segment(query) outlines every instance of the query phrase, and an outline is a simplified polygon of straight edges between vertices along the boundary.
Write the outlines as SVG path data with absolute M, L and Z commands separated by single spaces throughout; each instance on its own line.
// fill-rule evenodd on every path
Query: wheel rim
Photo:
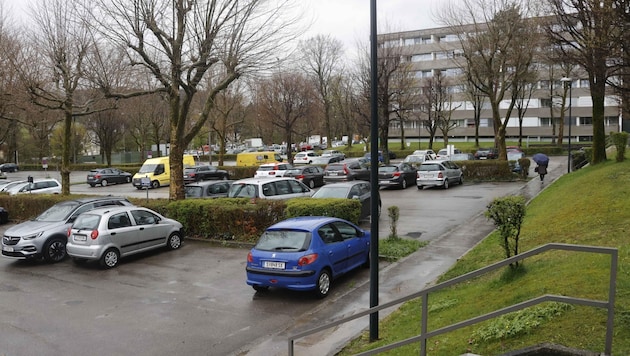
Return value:
M 315 186 L 314 180 L 311 180 L 309 183 L 309 187 L 312 188 L 316 187 Z
M 159 186 L 159 182 L 157 181 L 153 181 L 152 183 L 152 187 L 154 188 L 158 188 Z
M 129 183 L 131 182 L 131 177 L 126 177 L 126 182 Z
M 176 249 L 180 247 L 181 245 L 181 240 L 179 236 L 175 234 L 176 235 L 172 235 L 169 240 L 169 245 L 171 249 Z
M 407 183 L 405 179 L 403 179 L 402 182 L 401 186 L 403 190 L 404 189 L 407 188 Z
M 449 186 L 448 179 L 445 179 L 444 184 L 444 189 L 448 189 Z
M 106 186 L 108 185 L 108 181 L 106 180 L 102 180 L 101 183 L 102 186 Z
M 48 255 L 51 261 L 58 261 L 62 260 L 65 256 L 66 252 L 65 249 L 65 245 L 63 242 L 59 241 L 53 241 L 50 245 L 48 249 Z
M 104 260 L 106 266 L 109 267 L 115 267 L 118 261 L 118 257 L 115 251 L 109 251 L 107 252 L 106 252 Z
M 330 278 L 327 272 L 322 272 L 320 276 L 318 281 L 319 293 L 322 295 L 327 295 L 329 291 L 330 287 Z

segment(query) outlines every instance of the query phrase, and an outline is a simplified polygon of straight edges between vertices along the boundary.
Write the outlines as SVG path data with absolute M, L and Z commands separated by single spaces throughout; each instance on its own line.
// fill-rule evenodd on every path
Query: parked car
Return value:
M 7 192 L 14 187 L 24 185 L 22 184 L 28 182 L 24 180 L 19 180 L 17 181 L 7 181 L 6 184 L 0 185 L 0 192 Z
M 417 173 L 417 169 L 412 165 L 405 162 L 381 166 L 378 169 L 379 187 L 397 187 L 401 189 L 405 189 L 409 186 L 415 184 Z
M 2 256 L 19 259 L 31 259 L 42 258 L 48 262 L 59 262 L 66 257 L 67 230 L 81 213 L 104 206 L 129 206 L 133 204 L 123 197 L 102 196 L 69 200 L 58 203 L 43 212 L 32 220 L 18 224 L 7 229 L 4 233 L 2 241 Z
M 435 159 L 439 159 L 437 160 L 444 159 L 449 160 L 451 159 L 451 155 L 449 155 L 448 151 L 449 150 L 445 148 L 440 150 L 439 150 L 437 154 Z M 453 150 L 453 154 L 460 154 L 462 153 L 460 149 L 454 148 Z
M 292 177 L 300 181 L 312 189 L 324 185 L 324 170 L 320 166 L 312 165 L 308 165 L 306 166 L 296 167 L 287 171 L 284 175 L 284 177 Z
M 106 186 L 110 184 L 131 183 L 132 179 L 132 174 L 128 172 L 115 168 L 104 168 L 100 169 L 94 169 L 90 171 L 87 175 L 87 184 L 94 188 L 97 185 Z
M 19 166 L 15 163 L 2 163 L 4 164 L 0 164 L 0 172 L 16 172 L 19 170 Z
M 184 168 L 184 182 L 187 183 L 202 181 L 207 180 L 229 180 L 229 173 L 225 170 L 221 170 L 214 166 L 208 165 L 196 165 L 198 166 Z
M 406 156 L 403 162 L 410 164 L 416 168 L 416 169 L 420 166 L 422 162 L 435 159 L 435 157 L 430 154 L 424 153 L 426 154 L 413 154 Z
M 232 183 L 228 192 L 228 197 L 233 198 L 271 199 L 287 199 L 297 197 L 307 197 L 312 195 L 313 191 L 303 183 L 291 177 L 279 177 L 277 178 L 249 178 L 236 181 Z
M 291 164 L 287 163 L 270 163 L 266 164 L 261 164 L 255 173 L 254 178 L 282 177 L 283 177 L 287 170 L 294 168 Z
M 369 182 L 361 181 L 353 181 L 349 182 L 343 182 L 328 184 L 323 186 L 312 195 L 312 198 L 334 198 L 357 199 L 361 202 L 361 213 L 359 219 L 362 220 L 371 216 L 371 185 Z M 377 192 L 379 196 L 378 203 L 378 212 L 380 218 L 381 205 L 380 194 Z
M 438 186 L 447 189 L 453 183 L 463 184 L 463 173 L 460 167 L 452 161 L 446 160 L 435 160 L 423 162 L 423 163 L 418 170 L 416 184 L 418 189 L 422 190 L 425 186 L 429 187 Z
M 43 179 L 36 179 L 32 182 L 26 181 L 11 187 L 6 190 L 10 195 L 25 194 L 61 194 L 61 184 L 58 180 L 51 178 L 47 178 Z
M 246 283 L 258 291 L 265 291 L 271 287 L 302 291 L 313 291 L 320 298 L 326 297 L 329 293 L 332 281 L 343 274 L 362 266 L 369 266 L 370 233 L 345 220 L 337 218 L 308 216 L 288 219 L 275 224 L 266 229 L 247 256 L 246 275 Z
M 352 159 L 347 159 L 327 165 L 324 171 L 324 180 L 326 184 L 343 181 L 362 180 L 370 181 L 370 175 L 369 162 L 363 158 L 356 158 Z
M 4 207 L 0 207 L 0 224 L 6 224 L 9 220 L 9 212 Z
M 342 152 L 337 150 L 324 150 L 321 155 L 322 157 L 335 156 L 342 157 L 342 159 L 345 159 L 346 157 L 345 153 Z
M 470 153 L 457 153 L 459 154 L 455 154 L 451 155 L 450 160 L 453 161 L 459 161 L 470 160 L 474 160 L 475 158 L 474 154 Z
M 186 184 L 184 188 L 186 198 L 212 198 L 227 197 L 229 188 L 233 181 L 229 180 L 213 180 L 211 181 L 204 181 L 193 183 Z
M 499 155 L 498 149 L 494 148 L 479 148 L 475 153 L 475 159 L 497 159 Z
M 135 206 L 125 206 L 121 207 L 109 207 L 92 210 L 79 216 L 68 231 L 67 253 L 75 262 L 80 263 L 87 261 L 98 261 L 102 267 L 112 268 L 118 265 L 120 258 L 146 251 L 164 247 L 172 250 L 180 248 L 184 239 L 184 232 L 182 224 L 175 220 L 167 218 L 154 211 L 147 208 Z
M 416 150 L 411 154 L 416 155 L 429 155 L 433 160 L 436 159 L 437 154 L 432 150 L 430 149 L 426 149 L 428 150 Z
M 317 165 L 324 165 L 324 166 L 329 164 L 339 162 L 345 159 L 345 157 L 332 155 L 333 156 L 323 156 L 315 157 L 312 162 L 312 164 Z
M 298 152 L 293 158 L 293 163 L 294 165 L 303 164 L 312 164 L 313 162 L 319 155 L 313 151 L 305 151 L 301 152 Z
M 508 151 L 507 154 L 507 159 L 512 172 L 519 173 L 521 173 L 522 169 L 521 164 L 520 166 L 519 159 L 526 157 L 525 156 L 525 154 L 521 151 Z

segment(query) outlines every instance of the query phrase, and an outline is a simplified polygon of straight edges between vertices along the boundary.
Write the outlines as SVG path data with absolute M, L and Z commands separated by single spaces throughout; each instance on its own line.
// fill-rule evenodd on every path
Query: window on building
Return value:
M 418 44 L 428 44 L 432 43 L 432 40 L 430 36 L 426 37 L 423 37 L 416 39 L 420 42 L 415 42 Z
M 430 53 L 424 53 L 422 54 L 418 54 L 411 56 L 411 61 L 414 62 L 429 61 L 433 59 L 432 54 Z
M 608 116 L 604 118 L 604 122 L 605 126 L 617 126 L 619 121 L 619 118 L 614 116 Z
M 404 39 L 404 45 L 406 46 L 410 46 L 420 42 L 420 39 L 418 38 L 408 38 Z
M 547 80 L 542 80 L 540 81 L 539 82 L 539 89 L 549 89 L 550 87 L 550 82 Z
M 544 127 L 552 126 L 552 122 L 551 118 L 546 117 L 543 117 L 539 118 L 539 126 Z
M 580 82 L 580 88 L 589 88 L 590 86 L 589 80 L 587 79 L 581 79 Z
M 435 59 L 437 60 L 446 59 L 448 58 L 447 53 L 448 52 L 441 51 L 439 52 L 435 52 Z
M 577 121 L 578 123 L 578 125 L 592 125 L 592 117 L 579 117 Z
M 547 98 L 541 98 L 540 101 L 540 107 L 546 108 L 550 108 L 553 106 L 553 102 L 551 99 Z

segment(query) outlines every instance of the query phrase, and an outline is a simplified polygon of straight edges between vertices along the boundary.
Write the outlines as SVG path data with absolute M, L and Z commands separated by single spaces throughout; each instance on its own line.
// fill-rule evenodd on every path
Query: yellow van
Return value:
M 237 154 L 236 163 L 237 166 L 258 166 L 265 163 L 275 163 L 282 162 L 282 158 L 279 153 L 271 151 L 265 151 L 261 152 L 242 152 Z
M 170 183 L 170 161 L 168 156 L 162 157 L 150 158 L 145 161 L 139 171 L 133 177 L 132 182 L 133 186 L 139 189 L 149 186 L 152 188 L 157 188 L 161 186 L 168 186 Z M 195 166 L 195 161 L 193 155 L 183 155 L 183 168 Z

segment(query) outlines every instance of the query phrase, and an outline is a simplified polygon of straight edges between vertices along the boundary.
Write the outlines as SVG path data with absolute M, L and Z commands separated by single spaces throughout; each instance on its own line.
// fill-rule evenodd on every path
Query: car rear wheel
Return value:
M 42 253 L 44 260 L 47 262 L 53 263 L 62 261 L 67 255 L 66 250 L 66 243 L 63 239 L 59 238 L 53 238 L 47 242 L 44 246 Z
M 264 292 L 268 290 L 270 288 L 266 286 L 256 285 L 252 285 L 253 289 L 258 292 Z
M 178 233 L 174 233 L 170 235 L 168 239 L 167 244 L 168 249 L 173 250 L 180 248 L 182 243 L 182 239 Z
M 318 298 L 323 298 L 327 296 L 330 290 L 331 279 L 330 272 L 325 269 L 321 271 L 317 281 L 317 285 L 315 291 L 316 294 Z
M 444 189 L 448 189 L 449 187 L 449 183 L 448 178 L 444 180 L 443 187 Z
M 463 185 L 464 179 L 463 180 L 463 175 L 459 177 L 459 185 Z
M 130 183 L 132 179 L 129 175 L 125 180 L 126 180 L 126 183 Z
M 104 179 L 101 181 L 101 186 L 106 187 L 108 185 L 108 181 Z
M 315 188 L 315 183 L 313 179 L 309 181 L 308 185 L 311 189 Z
M 422 190 L 423 188 L 423 186 L 422 185 L 418 185 L 417 188 L 418 190 Z
M 120 256 L 118 251 L 113 248 L 109 248 L 111 249 L 106 250 L 101 257 L 100 261 L 100 265 L 105 268 L 112 268 L 117 266 L 119 261 Z
M 407 187 L 407 183 L 406 179 L 403 179 L 401 183 L 401 189 L 406 189 Z

